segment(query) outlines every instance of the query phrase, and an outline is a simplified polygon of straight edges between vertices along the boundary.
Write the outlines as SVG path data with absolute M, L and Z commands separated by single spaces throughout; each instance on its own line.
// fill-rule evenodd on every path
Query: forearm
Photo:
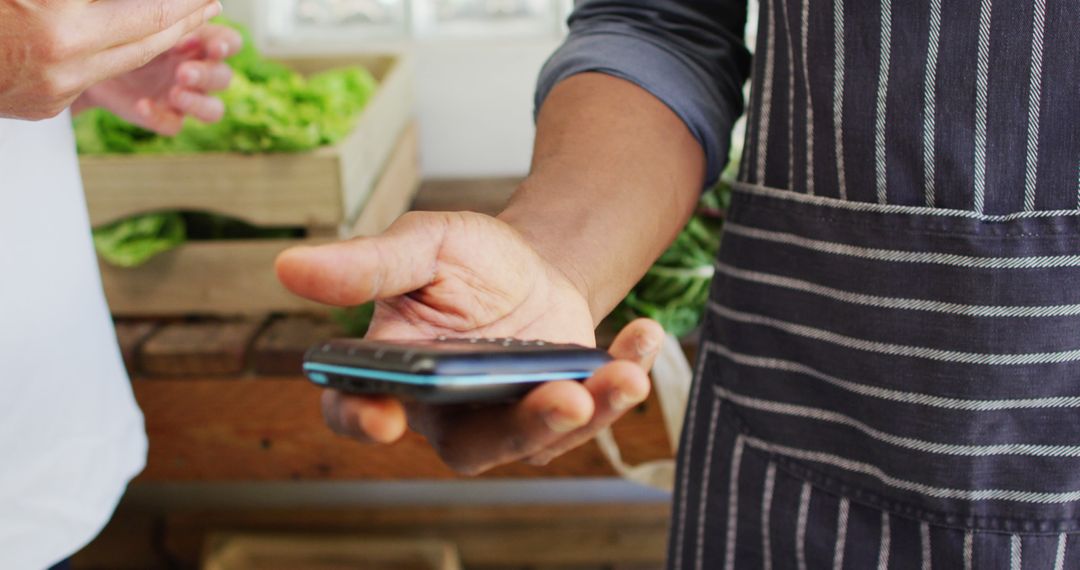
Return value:
M 611 311 L 670 243 L 692 213 L 705 178 L 705 158 L 703 150 L 683 121 L 661 101 L 633 83 L 602 74 L 585 72 L 561 82 L 546 99 L 539 114 L 531 175 L 522 183 L 500 218 L 515 227 L 547 260 L 567 275 L 586 295 L 595 323 Z

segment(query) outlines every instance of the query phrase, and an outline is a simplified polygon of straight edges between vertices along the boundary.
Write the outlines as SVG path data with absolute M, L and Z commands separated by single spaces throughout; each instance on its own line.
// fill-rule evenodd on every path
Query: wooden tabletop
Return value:
M 359 480 L 442 479 L 455 478 L 421 437 L 411 432 L 396 444 L 385 446 L 364 445 L 331 433 L 323 424 L 319 405 L 320 389 L 301 377 L 236 379 L 198 378 L 139 380 L 133 383 L 135 395 L 145 415 L 150 444 L 147 467 L 140 477 L 141 481 L 328 480 Z M 651 399 L 615 424 L 615 435 L 623 445 L 624 458 L 632 463 L 672 456 L 657 403 Z M 524 478 L 529 477 L 599 477 L 616 475 L 592 442 L 541 468 L 517 462 L 486 473 L 484 477 Z

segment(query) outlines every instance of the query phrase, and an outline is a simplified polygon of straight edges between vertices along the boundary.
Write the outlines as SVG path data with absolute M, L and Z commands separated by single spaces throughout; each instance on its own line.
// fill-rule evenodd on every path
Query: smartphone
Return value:
M 560 344 L 534 340 L 491 338 L 441 338 L 415 341 L 335 339 L 314 345 L 306 352 L 303 365 L 304 374 L 316 384 L 354 394 L 395 396 L 404 400 L 436 404 L 491 403 L 517 400 L 539 384 L 554 380 L 582 380 L 590 377 L 595 370 L 611 360 L 606 351 L 572 344 Z

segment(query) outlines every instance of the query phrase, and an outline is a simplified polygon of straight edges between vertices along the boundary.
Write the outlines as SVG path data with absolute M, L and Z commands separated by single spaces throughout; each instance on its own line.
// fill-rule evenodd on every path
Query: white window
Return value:
M 414 15 L 413 21 L 415 32 L 418 36 L 465 37 L 499 36 L 540 36 L 554 34 L 559 30 L 557 4 L 551 0 L 412 0 Z
M 337 41 L 361 38 L 384 40 L 404 37 L 408 29 L 408 14 L 405 0 L 270 0 L 259 8 L 259 15 L 271 40 L 289 43 L 316 40 Z
M 365 43 L 432 38 L 457 39 L 558 37 L 565 32 L 564 22 L 572 7 L 572 0 L 268 0 L 258 8 L 263 27 L 272 43 L 277 45 L 316 42 L 348 43 L 361 45 Z

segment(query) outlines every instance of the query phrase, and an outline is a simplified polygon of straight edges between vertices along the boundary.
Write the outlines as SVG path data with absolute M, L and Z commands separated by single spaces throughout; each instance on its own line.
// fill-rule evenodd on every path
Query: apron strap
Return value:
M 693 371 L 678 340 L 672 335 L 667 334 L 651 374 L 671 447 L 676 453 L 687 407 L 693 375 Z M 674 489 L 675 471 L 675 459 L 655 460 L 632 466 L 624 462 L 617 442 L 610 428 L 605 428 L 597 434 L 596 439 L 599 449 L 618 474 L 625 479 L 647 486 L 670 492 Z

